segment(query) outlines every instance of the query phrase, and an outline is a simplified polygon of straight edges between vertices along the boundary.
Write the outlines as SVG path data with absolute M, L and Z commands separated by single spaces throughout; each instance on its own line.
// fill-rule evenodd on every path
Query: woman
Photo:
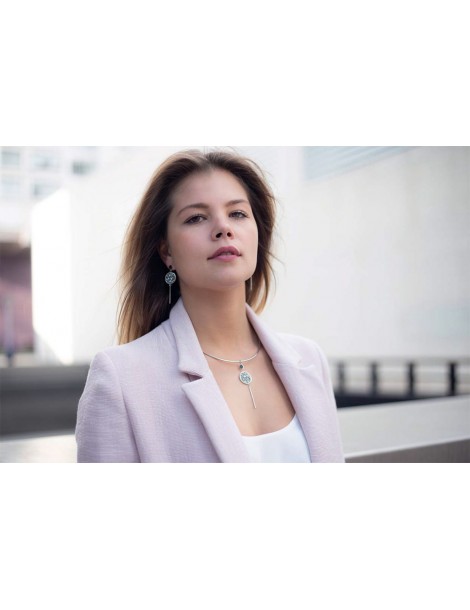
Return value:
M 271 254 L 275 200 L 257 164 L 232 152 L 185 151 L 171 156 L 155 173 L 127 232 L 123 261 L 124 290 L 120 305 L 119 328 L 121 345 L 106 349 L 94 357 L 79 405 L 76 434 L 79 462 L 278 462 L 343 461 L 335 403 L 325 357 L 314 342 L 300 337 L 273 333 L 256 314 L 265 306 L 272 277 Z

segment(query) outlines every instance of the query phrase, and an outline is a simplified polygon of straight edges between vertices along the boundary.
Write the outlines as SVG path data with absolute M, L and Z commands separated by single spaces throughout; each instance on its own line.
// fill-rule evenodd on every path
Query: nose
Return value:
M 233 237 L 233 231 L 231 227 L 228 223 L 224 222 L 226 223 L 219 224 L 215 227 L 212 233 L 212 239 L 216 240 L 220 239 L 224 237 L 231 238 Z

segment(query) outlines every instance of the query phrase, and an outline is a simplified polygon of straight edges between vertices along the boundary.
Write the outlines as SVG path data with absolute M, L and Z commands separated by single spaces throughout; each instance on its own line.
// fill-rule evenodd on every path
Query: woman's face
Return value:
M 229 172 L 218 168 L 192 174 L 182 181 L 174 191 L 172 197 L 172 210 L 168 219 L 167 240 L 160 249 L 160 254 L 167 267 L 171 265 L 178 275 L 182 295 L 191 290 L 216 290 L 221 291 L 238 287 L 244 287 L 244 282 L 252 276 L 256 268 L 258 243 L 258 230 L 244 186 Z

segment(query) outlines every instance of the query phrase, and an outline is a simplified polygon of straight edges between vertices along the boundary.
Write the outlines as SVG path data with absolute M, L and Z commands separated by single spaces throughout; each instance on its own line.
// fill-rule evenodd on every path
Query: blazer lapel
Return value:
M 302 427 L 309 449 L 312 462 L 336 460 L 336 454 L 331 452 L 331 416 L 331 406 L 327 404 L 328 396 L 325 390 L 320 362 L 306 365 L 302 363 L 300 354 L 279 335 L 271 330 L 248 306 L 247 313 L 250 321 L 272 361 L 273 366 L 277 373 L 290 399 Z
M 331 411 L 331 406 L 326 403 L 327 397 L 318 368 L 315 364 L 304 368 L 300 368 L 273 362 L 274 367 L 280 378 L 290 398 L 302 427 L 309 449 L 312 462 L 324 462 L 337 461 L 337 454 L 331 451 L 331 418 L 327 416 Z
M 175 338 L 179 361 L 179 370 L 188 376 L 188 382 L 182 384 L 182 389 L 197 413 L 218 455 L 222 462 L 249 462 L 250 458 L 241 435 L 216 381 L 203 354 L 191 321 L 180 298 L 170 313 L 170 324 Z
M 200 378 L 182 385 L 182 389 L 198 414 L 217 453 L 222 462 L 251 462 L 241 435 L 222 394 L 210 370 L 208 374 Z

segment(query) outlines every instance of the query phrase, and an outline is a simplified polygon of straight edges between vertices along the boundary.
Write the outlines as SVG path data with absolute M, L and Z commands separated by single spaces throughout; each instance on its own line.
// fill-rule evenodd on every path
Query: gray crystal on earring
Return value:
M 165 282 L 170 286 L 176 282 L 176 275 L 174 272 L 170 271 L 165 276 Z

